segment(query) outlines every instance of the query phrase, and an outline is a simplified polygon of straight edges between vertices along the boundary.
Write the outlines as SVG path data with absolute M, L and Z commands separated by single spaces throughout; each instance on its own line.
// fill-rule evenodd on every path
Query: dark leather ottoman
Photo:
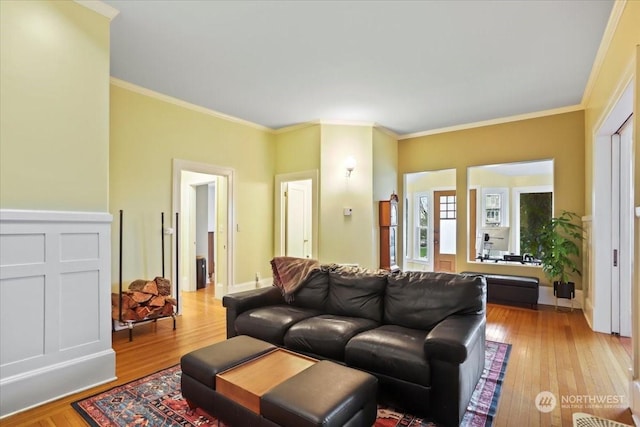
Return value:
M 198 406 L 214 416 L 219 416 L 221 404 L 216 405 L 219 395 L 215 393 L 216 385 L 216 374 L 259 356 L 275 349 L 276 346 L 248 336 L 239 336 L 193 351 L 181 357 L 181 388 L 182 394 L 192 408 Z
M 320 361 L 269 390 L 260 399 L 260 415 L 229 399 L 216 391 L 216 374 L 246 362 L 276 349 L 274 345 L 246 336 L 238 336 L 222 342 L 194 351 L 181 358 L 182 378 L 182 394 L 192 408 L 199 407 L 233 426 L 266 427 L 282 426 L 291 427 L 321 426 L 326 427 L 349 426 L 372 426 L 377 414 L 376 397 L 378 380 L 372 375 L 328 361 Z
M 377 380 L 373 375 L 325 360 L 317 363 L 270 390 L 261 399 L 261 412 L 263 416 L 281 426 L 294 427 L 370 426 L 374 424 L 377 414 L 376 396 L 377 392 Z

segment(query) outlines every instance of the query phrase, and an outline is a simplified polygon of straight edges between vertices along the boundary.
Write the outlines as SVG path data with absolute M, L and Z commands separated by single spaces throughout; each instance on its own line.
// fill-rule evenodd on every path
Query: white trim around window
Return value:
M 433 192 L 428 191 L 424 192 L 417 192 L 413 194 L 412 206 L 411 231 L 411 235 L 410 239 L 412 251 L 411 261 L 418 263 L 422 263 L 428 265 L 432 265 L 432 257 L 428 256 L 433 250 L 433 241 L 432 237 L 433 229 Z M 426 227 L 419 226 L 420 208 L 420 202 L 422 198 L 427 198 L 427 215 L 428 223 Z M 420 247 L 419 230 L 422 228 L 426 228 L 427 231 L 427 257 L 420 257 Z

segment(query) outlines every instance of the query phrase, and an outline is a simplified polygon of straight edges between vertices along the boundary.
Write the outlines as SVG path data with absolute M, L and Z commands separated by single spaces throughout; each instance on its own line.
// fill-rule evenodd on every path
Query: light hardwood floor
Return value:
M 616 337 L 594 333 L 590 330 L 581 312 L 556 311 L 552 308 L 541 306 L 538 311 L 489 304 L 487 339 L 511 344 L 512 348 L 494 426 L 572 426 L 572 412 L 584 412 L 632 425 L 631 417 L 626 400 L 623 407 L 619 405 L 593 407 L 575 402 L 580 399 L 625 395 L 628 382 L 626 368 L 631 365 L 630 357 Z M 195 292 L 183 294 L 184 314 L 177 319 L 177 330 L 173 332 L 171 319 L 164 319 L 152 324 L 137 326 L 134 330 L 134 341 L 129 343 L 127 330 L 113 333 L 113 347 L 116 352 L 116 381 L 58 400 L 4 419 L 0 423 L 3 427 L 18 426 L 84 426 L 84 422 L 70 406 L 71 402 L 127 382 L 178 363 L 181 355 L 225 338 L 225 312 L 219 301 L 214 299 L 212 286 Z M 553 392 L 560 401 L 564 397 L 573 401 L 576 408 L 561 408 L 561 401 L 554 411 L 545 415 L 536 409 L 534 401 L 537 394 L 545 390 Z

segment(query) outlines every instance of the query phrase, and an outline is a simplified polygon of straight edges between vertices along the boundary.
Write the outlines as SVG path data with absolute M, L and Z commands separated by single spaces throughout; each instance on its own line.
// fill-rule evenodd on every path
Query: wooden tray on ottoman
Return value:
M 221 394 L 260 415 L 260 399 L 269 390 L 315 364 L 318 360 L 279 348 L 270 352 L 237 366 L 216 375 L 216 390 Z

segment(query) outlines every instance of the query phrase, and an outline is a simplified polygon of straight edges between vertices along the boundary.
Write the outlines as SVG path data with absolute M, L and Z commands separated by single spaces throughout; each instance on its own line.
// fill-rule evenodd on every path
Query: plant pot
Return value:
M 575 296 L 575 282 L 568 282 L 554 281 L 553 285 L 554 291 L 554 295 L 556 298 L 560 298 L 573 299 Z

